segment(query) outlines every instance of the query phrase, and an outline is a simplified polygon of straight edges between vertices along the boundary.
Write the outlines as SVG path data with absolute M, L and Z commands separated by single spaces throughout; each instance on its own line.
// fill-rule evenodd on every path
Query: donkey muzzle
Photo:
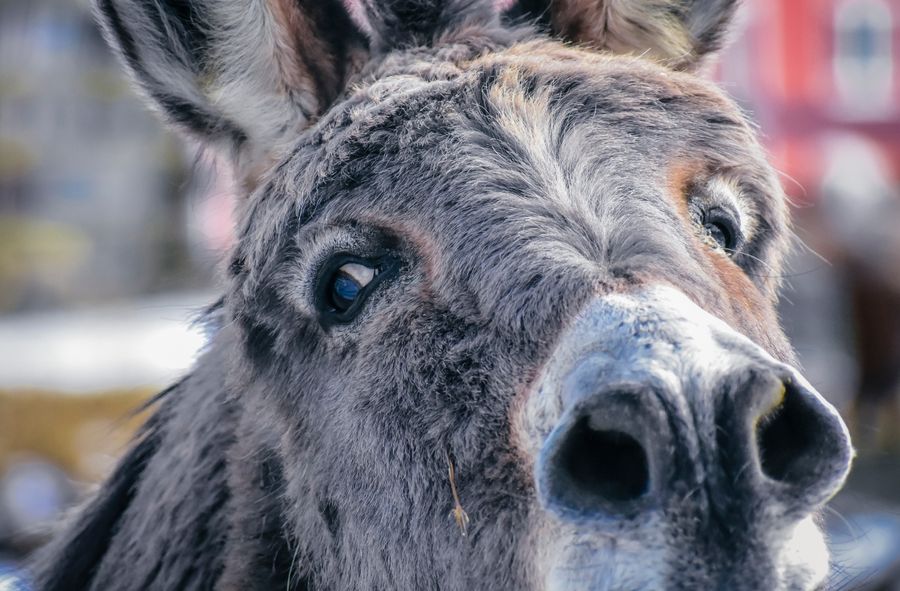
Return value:
M 823 399 L 795 369 L 774 359 L 760 347 L 703 310 L 678 291 L 667 287 L 652 287 L 636 293 L 607 295 L 594 301 L 577 320 L 551 359 L 530 413 L 538 425 L 536 483 L 542 505 L 564 522 L 621 530 L 622 523 L 636 523 L 652 514 L 667 522 L 673 514 L 694 513 L 702 522 L 710 511 L 738 523 L 758 521 L 796 523 L 818 508 L 839 489 L 849 469 L 852 451 L 846 428 L 835 409 Z

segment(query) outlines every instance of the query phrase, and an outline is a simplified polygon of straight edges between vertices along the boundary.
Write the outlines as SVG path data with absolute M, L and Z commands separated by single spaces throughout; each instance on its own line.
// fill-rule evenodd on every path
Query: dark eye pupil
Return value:
M 729 249 L 733 248 L 732 239 L 729 231 L 720 223 L 706 223 L 704 226 L 706 232 L 722 249 Z
M 362 289 L 361 285 L 351 277 L 345 273 L 339 271 L 335 276 L 332 285 L 331 293 L 332 303 L 335 309 L 339 311 L 345 311 L 351 307 L 358 297 Z

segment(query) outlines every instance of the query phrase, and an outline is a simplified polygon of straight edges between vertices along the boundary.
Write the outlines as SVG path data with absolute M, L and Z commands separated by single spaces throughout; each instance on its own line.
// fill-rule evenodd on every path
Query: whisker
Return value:
M 795 242 L 807 252 L 813 255 L 826 265 L 832 266 L 832 263 L 825 257 L 819 253 L 813 248 L 807 244 L 803 238 L 798 234 L 796 230 L 791 229 L 789 234 L 792 241 Z
M 805 186 L 794 177 L 779 168 L 775 168 L 776 173 L 781 177 L 789 181 L 800 190 L 804 199 L 808 198 L 809 193 Z M 803 205 L 795 202 L 789 195 L 785 194 L 785 198 L 791 206 L 799 208 L 808 207 L 808 205 Z
M 855 528 L 850 521 L 845 518 L 840 512 L 833 508 L 825 504 L 824 509 L 841 521 L 846 527 L 848 532 L 854 533 Z
M 300 545 L 299 541 L 298 541 L 294 550 L 289 568 L 286 582 L 285 591 L 290 591 L 292 585 L 292 581 L 293 577 L 294 567 L 297 561 L 299 555 Z
M 819 265 L 806 270 L 793 273 L 774 273 L 769 274 L 753 273 L 748 273 L 748 276 L 754 277 L 780 279 L 788 279 L 802 276 L 819 271 L 823 265 Z M 760 263 L 774 272 L 774 268 L 764 260 L 751 254 L 733 249 L 725 248 L 725 252 L 732 254 L 738 254 L 751 259 Z M 828 261 L 821 257 L 819 257 L 824 263 L 830 265 Z

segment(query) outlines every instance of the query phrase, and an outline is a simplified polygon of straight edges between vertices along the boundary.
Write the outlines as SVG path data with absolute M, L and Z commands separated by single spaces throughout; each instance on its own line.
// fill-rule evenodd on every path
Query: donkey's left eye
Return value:
M 712 245 L 723 250 L 730 255 L 732 254 L 740 247 L 743 240 L 738 223 L 733 214 L 720 208 L 715 208 L 706 212 L 703 216 L 703 231 Z
M 715 222 L 709 222 L 704 225 L 704 229 L 706 233 L 720 248 L 725 249 L 733 248 L 733 242 L 732 234 L 727 225 Z

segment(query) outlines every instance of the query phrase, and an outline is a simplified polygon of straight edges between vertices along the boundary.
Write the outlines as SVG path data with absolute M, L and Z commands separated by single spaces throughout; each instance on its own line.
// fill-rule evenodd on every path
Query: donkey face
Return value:
M 259 517 L 253 496 L 253 462 L 232 461 L 231 512 L 255 515 L 234 521 L 222 584 L 246 585 L 260 577 L 253 564 L 265 565 L 270 579 L 320 589 L 807 589 L 823 582 L 828 558 L 812 515 L 840 486 L 850 465 L 850 442 L 837 414 L 790 365 L 792 355 L 772 309 L 786 230 L 784 197 L 745 120 L 730 101 L 692 72 L 719 41 L 735 3 L 723 0 L 560 1 L 531 14 L 530 3 L 427 2 L 295 3 L 285 0 L 219 4 L 101 0 L 98 14 L 137 82 L 170 121 L 210 146 L 229 150 L 248 190 L 238 244 L 228 267 L 227 322 L 211 347 L 228 350 L 230 386 L 240 425 L 233 458 L 263 457 L 278 469 L 272 510 Z M 293 558 L 284 573 L 259 549 L 241 553 L 259 540 L 255 520 L 276 520 Z M 593 50 L 565 46 L 552 36 L 593 45 Z

